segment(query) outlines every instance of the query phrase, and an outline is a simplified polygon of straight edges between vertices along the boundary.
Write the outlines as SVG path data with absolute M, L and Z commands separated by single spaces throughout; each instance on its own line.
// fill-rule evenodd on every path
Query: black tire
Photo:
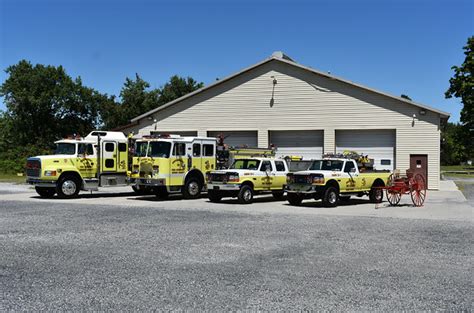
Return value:
M 161 200 L 165 200 L 168 199 L 169 195 L 168 190 L 167 192 L 166 187 L 162 186 L 164 187 L 157 187 L 154 191 L 154 193 L 157 198 Z
M 135 194 L 138 195 L 145 195 L 145 193 L 144 189 L 143 189 L 136 185 L 133 185 L 132 188 Z
M 240 189 L 238 195 L 238 199 L 239 203 L 244 204 L 248 204 L 252 203 L 254 192 L 252 187 L 248 185 L 243 185 Z
M 347 202 L 350 200 L 351 196 L 339 196 L 340 201 Z
M 303 199 L 303 196 L 296 193 L 287 193 L 287 199 L 290 204 L 293 205 L 297 206 L 301 204 Z
M 283 200 L 284 196 L 284 191 L 273 191 L 272 194 L 273 198 L 278 201 Z
M 35 189 L 39 196 L 43 198 L 52 198 L 56 193 L 56 189 L 53 187 L 40 187 L 36 186 Z
M 56 191 L 58 195 L 58 197 L 63 198 L 76 198 L 81 188 L 81 184 L 80 180 L 76 177 L 72 175 L 65 175 L 61 177 L 57 183 Z
M 186 181 L 182 189 L 183 196 L 187 199 L 196 199 L 200 197 L 201 191 L 203 186 L 200 180 L 194 177 L 189 177 Z
M 322 200 L 323 206 L 328 207 L 335 207 L 337 206 L 339 201 L 339 197 L 338 190 L 334 187 L 328 187 L 325 191 Z
M 208 197 L 211 202 L 215 202 L 216 203 L 221 201 L 222 200 L 222 196 L 220 192 L 219 191 L 209 190 L 208 191 Z
M 372 203 L 381 203 L 383 200 L 383 189 L 381 188 L 375 188 L 378 187 L 383 187 L 380 185 L 373 185 L 369 193 L 369 198 Z

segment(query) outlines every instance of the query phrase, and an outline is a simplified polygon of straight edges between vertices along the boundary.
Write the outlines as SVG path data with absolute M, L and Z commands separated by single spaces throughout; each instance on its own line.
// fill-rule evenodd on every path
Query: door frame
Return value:
M 417 172 L 417 170 L 416 168 L 412 168 L 412 159 L 423 157 L 421 158 L 425 158 L 426 162 L 424 163 L 426 164 L 425 169 L 418 170 L 418 172 L 422 172 L 422 173 L 425 177 L 425 183 L 427 188 L 428 186 L 428 165 L 429 167 L 428 160 L 428 154 L 411 154 L 409 155 L 410 159 L 409 161 L 410 169 L 411 169 L 415 172 Z

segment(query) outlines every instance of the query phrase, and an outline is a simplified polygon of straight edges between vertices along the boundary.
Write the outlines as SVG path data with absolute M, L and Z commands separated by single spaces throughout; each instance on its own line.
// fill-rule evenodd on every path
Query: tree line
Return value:
M 23 60 L 5 70 L 8 76 L 0 87 L 0 93 L 6 106 L 6 111 L 0 113 L 0 172 L 22 172 L 26 157 L 50 152 L 54 141 L 74 133 L 84 135 L 95 129 L 111 130 L 119 126 L 128 124 L 131 119 L 202 87 L 203 83 L 188 77 L 173 76 L 160 88 L 150 89 L 150 84 L 136 74 L 134 78 L 126 78 L 119 95 L 119 100 L 113 95 L 105 94 L 83 84 L 80 77 L 73 79 L 62 66 L 56 66 L 38 64 L 34 65 L 29 61 Z M 465 60 L 461 66 L 453 66 L 454 75 L 449 81 L 449 87 L 445 94 L 446 98 L 455 97 L 461 99 L 463 106 L 459 123 L 449 123 L 442 125 L 441 148 L 441 163 L 447 165 L 456 164 L 474 158 L 474 81 L 473 77 L 474 65 L 474 37 L 470 37 L 464 48 Z
M 202 87 L 203 83 L 197 81 L 190 77 L 173 76 L 160 88 L 151 89 L 149 83 L 136 74 L 134 78 L 126 78 L 118 99 L 113 95 L 104 94 L 90 87 L 84 85 L 80 77 L 72 78 L 62 66 L 56 66 L 38 64 L 34 65 L 30 61 L 22 60 L 16 64 L 8 67 L 5 71 L 8 77 L 0 87 L 0 96 L 3 96 L 6 110 L 0 113 L 0 172 L 22 172 L 26 157 L 41 154 L 50 153 L 55 141 L 68 135 L 76 134 L 85 135 L 95 129 L 109 130 L 128 124 L 132 118 L 137 116 Z

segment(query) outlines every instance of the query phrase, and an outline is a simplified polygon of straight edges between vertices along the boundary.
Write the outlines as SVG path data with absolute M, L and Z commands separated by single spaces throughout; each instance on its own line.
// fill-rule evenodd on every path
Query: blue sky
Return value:
M 464 59 L 462 48 L 469 36 L 474 35 L 474 0 L 410 0 L 308 1 L 296 0 L 214 1 L 84 0 L 0 0 L 0 66 L 2 70 L 22 59 L 44 64 L 63 65 L 72 77 L 81 76 L 84 84 L 105 93 L 118 95 L 125 79 L 138 73 L 154 87 L 160 87 L 173 74 L 192 77 L 207 84 L 267 58 L 274 51 L 281 50 L 300 63 L 395 95 L 406 94 L 416 101 L 452 113 L 451 121 L 459 121 L 460 100 L 444 100 L 444 92 L 448 87 L 448 81 L 452 74 L 451 66 L 461 64 Z M 7 78 L 3 70 L 0 75 L 0 83 Z

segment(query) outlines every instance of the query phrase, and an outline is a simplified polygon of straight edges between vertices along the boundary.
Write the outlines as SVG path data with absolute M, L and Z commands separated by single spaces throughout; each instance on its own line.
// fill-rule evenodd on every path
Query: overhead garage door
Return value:
M 235 147 L 240 147 L 244 146 L 251 147 L 257 147 L 257 131 L 209 131 L 208 134 L 209 137 L 218 137 L 221 133 L 224 137 L 224 143 L 230 146 Z
M 293 131 L 287 130 L 285 131 L 270 131 L 269 136 L 270 143 L 277 147 L 277 156 L 301 156 L 305 159 L 310 159 L 321 158 L 323 151 L 323 130 L 303 130 Z
M 355 151 L 368 156 L 374 159 L 374 168 L 378 170 L 393 170 L 395 159 L 395 130 L 336 130 L 336 153 L 342 153 L 346 150 Z

